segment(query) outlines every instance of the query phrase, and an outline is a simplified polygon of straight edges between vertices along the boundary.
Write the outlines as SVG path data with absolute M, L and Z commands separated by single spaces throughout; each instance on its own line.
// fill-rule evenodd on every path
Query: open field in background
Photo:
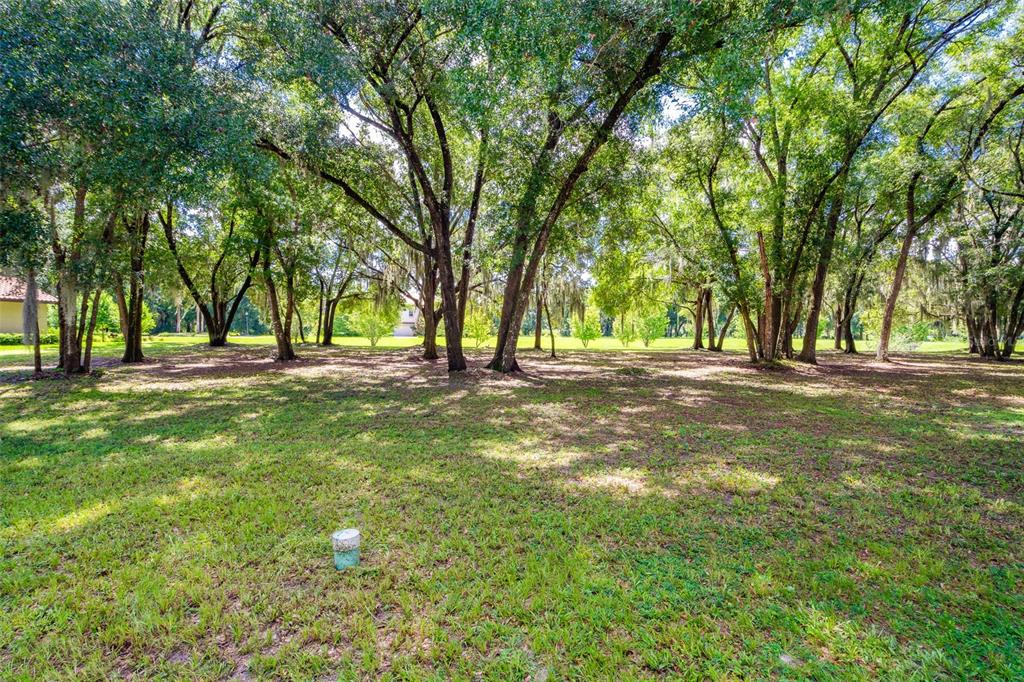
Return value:
M 637 352 L 687 350 L 691 348 L 693 341 L 692 337 L 667 338 L 657 339 L 646 349 L 639 340 L 626 347 L 615 337 L 603 337 L 592 341 L 585 350 L 581 341 L 572 337 L 555 337 L 556 351 L 622 351 Z M 206 335 L 161 335 L 143 339 L 144 352 L 151 355 L 160 355 L 190 346 L 206 344 Z M 9 376 L 16 365 L 26 365 L 30 370 L 32 360 L 31 349 L 19 346 L 0 346 L 0 378 L 6 366 Z M 968 350 L 966 343 L 961 340 L 923 342 L 915 347 L 914 353 L 961 352 Z M 94 358 L 120 358 L 123 348 L 123 341 L 103 341 L 98 338 L 94 344 Z M 422 342 L 422 338 L 386 336 L 379 340 L 378 347 L 383 349 L 412 347 Z M 274 336 L 231 336 L 228 343 L 236 345 L 274 347 Z M 358 347 L 369 348 L 369 341 L 363 337 L 337 337 L 333 338 L 338 347 Z M 741 338 L 726 338 L 724 345 L 724 351 L 746 352 L 745 340 Z M 42 351 L 44 362 L 54 366 L 57 360 L 57 346 L 52 344 L 43 346 Z M 870 341 L 858 341 L 858 350 L 867 353 L 874 351 L 875 343 Z M 526 350 L 533 348 L 533 336 L 522 336 L 519 348 Z M 819 339 L 819 349 L 830 349 L 833 343 L 831 339 Z M 481 349 L 494 348 L 494 337 L 479 345 Z M 469 351 L 477 348 L 474 340 L 464 339 L 464 345 Z M 542 341 L 543 349 L 550 350 L 550 337 L 545 335 Z M 802 345 L 801 339 L 795 339 L 794 344 L 798 350 Z M 305 346 L 296 345 L 296 351 L 301 354 Z
M 819 367 L 752 368 L 740 353 L 575 352 L 557 361 L 527 350 L 522 356 L 529 373 L 509 378 L 481 369 L 487 352 L 471 352 L 469 372 L 449 377 L 442 363 L 422 363 L 413 349 L 302 348 L 296 364 L 275 364 L 256 338 L 222 349 L 206 349 L 191 338 L 149 342 L 151 361 L 139 366 L 109 366 L 100 377 L 0 383 L 0 678 L 5 679 L 461 679 L 907 679 L 1024 679 L 1024 364 L 984 362 L 944 353 L 900 357 L 891 365 L 826 353 Z M 347 573 L 333 571 L 328 534 L 353 524 L 364 531 L 363 564 Z M 18 354 L 3 350 L 0 370 L 15 371 Z

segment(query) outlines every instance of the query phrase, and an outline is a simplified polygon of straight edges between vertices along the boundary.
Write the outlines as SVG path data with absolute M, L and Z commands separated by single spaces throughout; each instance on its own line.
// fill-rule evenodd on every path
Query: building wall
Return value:
M 0 301 L 0 333 L 22 333 L 22 303 L 14 301 Z M 45 333 L 47 329 L 48 311 L 49 304 L 44 304 L 40 303 L 38 306 L 38 319 L 40 334 Z
M 401 311 L 399 323 L 394 329 L 393 335 L 396 337 L 411 337 L 416 336 L 415 327 L 419 317 L 418 309 L 412 308 L 407 308 Z

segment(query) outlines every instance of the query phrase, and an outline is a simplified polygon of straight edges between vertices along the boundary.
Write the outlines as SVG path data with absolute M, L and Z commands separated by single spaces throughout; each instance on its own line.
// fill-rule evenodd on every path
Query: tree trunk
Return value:
M 319 284 L 318 309 L 317 322 L 315 340 L 316 345 L 320 345 L 321 343 L 322 326 L 324 317 L 325 296 L 324 285 L 322 279 Z
M 554 327 L 552 323 L 548 303 L 545 296 L 544 307 L 547 320 L 551 342 L 550 358 L 556 358 L 555 340 Z
M 129 334 L 130 318 L 130 314 L 122 279 L 119 274 L 114 274 L 113 279 L 114 299 L 116 303 L 118 311 L 119 323 L 122 339 L 127 339 Z
M 299 306 L 296 304 L 294 308 L 295 312 L 296 320 L 298 324 L 299 337 L 301 344 L 306 344 L 305 334 Z
M 876 360 L 885 362 L 889 360 L 889 345 L 894 314 L 905 273 L 910 250 L 916 234 L 915 215 L 915 187 L 920 171 L 912 177 L 908 187 L 906 205 L 906 233 L 903 240 L 893 280 L 892 287 L 886 300 L 876 354 Z
M 593 158 L 606 142 L 631 101 L 660 71 L 665 54 L 673 37 L 672 33 L 663 31 L 656 34 L 643 63 L 626 86 L 619 94 L 557 190 L 554 200 L 543 220 L 538 220 L 537 211 L 538 200 L 550 184 L 550 173 L 555 150 L 564 130 L 564 122 L 555 110 L 548 111 L 548 135 L 531 169 L 516 211 L 515 237 L 510 267 L 507 277 L 495 354 L 487 367 L 506 373 L 520 370 L 516 355 L 519 334 L 536 274 L 553 229 L 580 179 L 586 172 Z
M 721 328 L 719 333 L 717 345 L 714 350 L 721 352 L 724 345 L 724 341 L 728 332 L 729 327 L 732 322 L 737 308 L 733 306 L 728 314 L 723 326 Z
M 805 327 L 803 343 L 797 360 L 816 365 L 816 346 L 820 313 L 823 305 L 826 279 L 832 255 L 837 230 L 842 209 L 847 173 L 845 168 L 837 178 L 835 196 L 827 216 L 825 233 L 820 249 L 811 290 L 811 300 Z
M 757 233 L 759 252 L 759 260 L 764 280 L 764 309 L 761 319 L 762 344 L 763 358 L 768 361 L 774 361 L 777 356 L 777 328 L 776 323 L 781 302 L 774 292 L 773 285 L 773 279 L 767 255 L 763 232 L 760 229 Z
M 182 299 L 180 295 L 176 295 L 175 300 L 175 333 L 181 333 L 182 311 Z
M 844 324 L 843 313 L 843 306 L 841 303 L 836 306 L 834 322 L 835 322 L 834 333 L 834 350 L 842 350 Z
M 61 282 L 59 290 L 61 297 L 59 302 L 63 315 L 63 330 L 65 342 L 65 351 L 63 355 L 63 367 L 65 375 L 69 375 L 79 372 L 81 367 L 81 348 L 78 342 L 78 309 L 76 301 L 76 280 L 74 274 L 68 271 L 63 271 L 60 276 Z
M 692 349 L 697 350 L 704 348 L 703 341 L 704 307 L 705 290 L 702 286 L 698 291 L 694 304 L 694 337 Z
M 538 281 L 536 285 L 535 297 L 536 301 L 534 339 L 534 350 L 542 350 L 541 335 L 542 337 L 542 303 L 540 291 L 540 282 Z
M 59 351 L 57 369 L 63 369 L 65 357 L 68 351 L 67 346 L 67 339 L 66 332 L 67 326 L 64 314 L 65 308 L 63 304 L 63 296 L 61 292 L 61 286 L 58 280 L 57 289 L 58 307 L 58 325 Z
M 130 255 L 130 271 L 127 328 L 125 336 L 125 348 L 122 363 L 135 363 L 144 361 L 142 346 L 142 327 L 144 280 L 144 258 L 150 223 L 148 210 L 139 217 L 126 221 L 125 225 L 128 232 Z
M 763 357 L 763 351 L 761 347 L 760 336 L 752 321 L 748 304 L 745 300 L 739 304 L 742 322 L 744 326 L 745 340 L 750 361 L 757 362 L 760 357 Z
M 97 289 L 94 295 L 86 339 L 84 357 L 82 365 L 82 369 L 83 373 L 89 373 L 91 369 L 92 348 L 95 328 L 97 323 L 98 311 L 98 305 L 100 301 L 101 290 Z
M 1014 353 L 1017 340 L 1024 330 L 1024 280 L 1022 280 L 1017 289 L 1007 317 L 1004 335 L 1003 346 L 1000 356 L 1001 359 L 1010 359 Z
M 195 303 L 196 317 L 195 331 L 200 334 L 205 326 L 208 330 L 209 346 L 218 347 L 225 345 L 235 315 L 248 289 L 252 283 L 252 274 L 258 265 L 261 252 L 259 247 L 255 248 L 249 260 L 249 265 L 245 278 L 234 296 L 230 300 L 231 306 L 221 299 L 216 286 L 216 275 L 220 265 L 223 261 L 230 243 L 229 238 L 210 276 L 210 303 L 208 307 L 179 256 L 173 226 L 173 204 L 169 201 L 165 212 L 157 212 L 169 249 L 174 257 L 176 268 L 181 279 Z M 234 221 L 229 230 L 229 237 L 233 234 Z
M 431 259 L 427 258 L 426 262 L 424 284 L 422 295 L 422 307 L 421 312 L 424 324 L 424 351 L 422 356 L 424 360 L 437 360 L 439 356 L 437 346 L 437 324 L 434 313 L 436 302 L 436 270 L 433 265 Z
M 268 303 L 277 349 L 276 361 L 285 362 L 297 359 L 292 345 L 290 337 L 282 318 L 279 303 L 278 295 L 271 271 L 270 242 L 273 237 L 272 231 L 268 228 L 267 232 L 264 237 L 262 267 L 263 280 L 267 293 Z
M 720 350 L 715 345 L 716 340 L 715 323 L 715 314 L 713 303 L 713 297 L 712 290 L 709 286 L 705 291 L 705 306 L 707 319 L 708 349 L 712 351 Z

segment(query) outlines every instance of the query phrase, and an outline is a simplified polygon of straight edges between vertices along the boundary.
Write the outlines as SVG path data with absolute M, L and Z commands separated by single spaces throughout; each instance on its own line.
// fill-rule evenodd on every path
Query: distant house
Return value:
M 25 297 L 26 284 L 22 278 L 0 274 L 0 333 L 23 333 L 23 304 Z M 57 298 L 38 288 L 37 293 L 39 330 L 41 334 L 46 333 L 49 308 L 48 306 L 57 304 Z
M 400 316 L 399 323 L 394 330 L 393 336 L 398 337 L 412 337 L 417 335 L 415 327 L 419 319 L 419 311 L 414 307 L 402 309 Z

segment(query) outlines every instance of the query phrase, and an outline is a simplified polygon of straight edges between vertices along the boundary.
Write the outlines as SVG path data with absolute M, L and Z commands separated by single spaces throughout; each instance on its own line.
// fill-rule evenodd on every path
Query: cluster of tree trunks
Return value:
M 196 333 L 207 332 L 210 346 L 217 347 L 225 345 L 230 328 L 243 298 L 253 282 L 253 274 L 259 261 L 260 251 L 257 246 L 248 260 L 248 268 L 245 276 L 238 288 L 231 296 L 225 296 L 217 278 L 232 245 L 232 237 L 235 227 L 234 217 L 230 220 L 227 236 L 209 277 L 208 296 L 203 295 L 185 266 L 178 249 L 174 225 L 174 205 L 169 200 L 165 208 L 157 214 L 162 227 L 169 250 L 173 256 L 179 276 L 194 302 L 196 309 Z

